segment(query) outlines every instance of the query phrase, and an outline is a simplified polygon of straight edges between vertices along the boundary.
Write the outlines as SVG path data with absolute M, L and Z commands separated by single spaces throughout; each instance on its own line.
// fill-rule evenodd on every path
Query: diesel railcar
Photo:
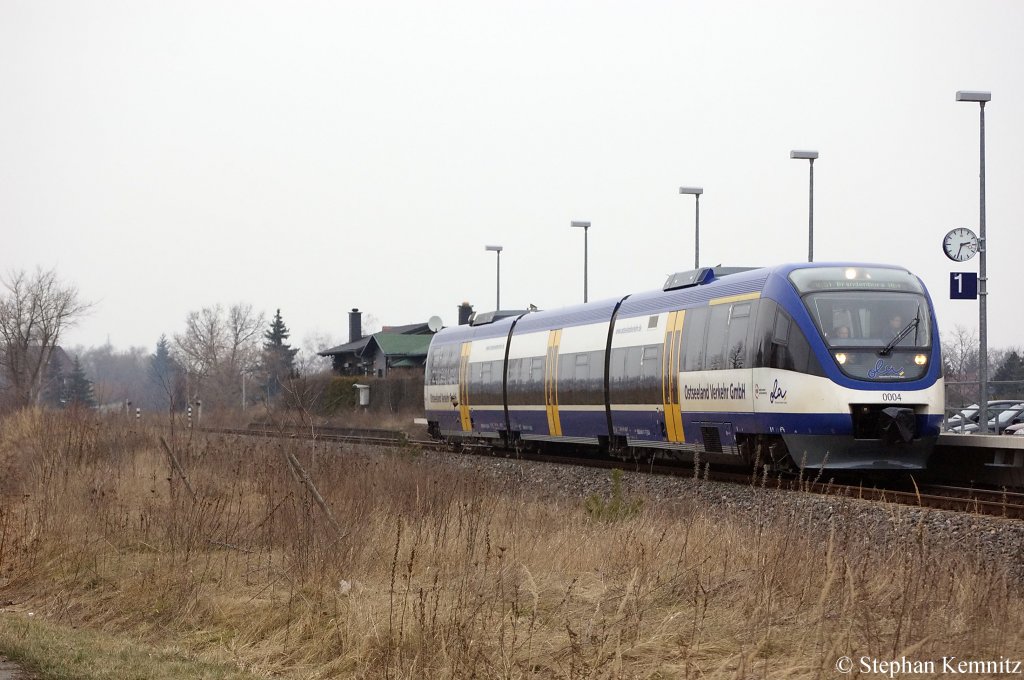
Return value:
M 467 325 L 443 329 L 433 337 L 425 367 L 425 408 L 430 434 L 451 441 L 484 441 L 502 449 L 557 444 L 623 457 L 653 457 L 730 464 L 827 469 L 913 470 L 925 467 L 939 432 L 944 406 L 942 367 L 933 306 L 923 282 L 906 269 L 884 264 L 802 263 L 763 268 L 706 268 L 672 275 L 661 289 L 557 310 L 479 314 Z

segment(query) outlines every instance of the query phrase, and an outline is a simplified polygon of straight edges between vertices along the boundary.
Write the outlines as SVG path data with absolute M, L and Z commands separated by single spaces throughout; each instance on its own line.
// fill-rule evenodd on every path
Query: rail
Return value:
M 611 469 L 616 468 L 648 473 L 684 477 L 698 477 L 704 480 L 755 486 L 759 484 L 759 476 L 753 471 L 703 470 L 682 464 L 669 464 L 640 461 L 630 462 L 609 458 L 571 456 L 540 452 L 497 451 L 484 444 L 463 444 L 451 445 L 431 440 L 411 439 L 402 431 L 359 428 L 275 426 L 254 423 L 247 428 L 203 428 L 207 432 L 245 436 L 301 439 L 368 444 L 390 447 L 414 447 L 422 449 L 453 449 L 467 454 L 507 457 L 534 462 Z M 773 481 L 772 488 L 879 502 L 889 502 L 903 505 L 993 516 L 1017 520 L 1024 520 L 1024 493 L 949 484 L 933 477 L 928 481 L 906 483 L 896 482 L 889 486 L 870 486 L 816 481 L 794 475 L 782 475 Z M 995 436 L 948 435 L 944 444 L 949 450 L 968 446 L 971 439 L 995 440 Z M 1015 439 L 1003 437 L 1020 450 Z M 994 451 L 998 442 L 991 442 Z

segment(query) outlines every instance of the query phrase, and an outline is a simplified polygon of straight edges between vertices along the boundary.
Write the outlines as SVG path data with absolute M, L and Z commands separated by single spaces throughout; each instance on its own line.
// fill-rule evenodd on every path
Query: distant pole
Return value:
M 991 93 L 978 91 L 957 91 L 956 96 L 957 101 L 975 102 L 980 104 L 980 190 L 979 241 L 979 338 L 980 342 L 979 363 L 979 433 L 988 434 L 988 367 L 987 344 L 987 254 L 986 225 L 986 179 L 985 156 L 985 103 L 991 100 Z M 995 430 L 998 434 L 998 422 Z
M 485 251 L 489 251 L 496 252 L 497 258 L 497 283 L 496 290 L 497 288 L 496 311 L 500 311 L 500 256 L 503 249 L 502 245 L 485 245 Z
M 584 303 L 588 302 L 588 231 L 591 225 L 590 221 L 571 221 L 571 227 L 578 228 L 583 228 L 584 232 Z
M 805 151 L 793 150 L 790 154 L 790 159 L 804 159 L 809 160 L 810 167 L 809 174 L 809 219 L 808 240 L 808 262 L 813 262 L 813 217 L 814 195 L 814 182 L 813 163 L 819 156 L 818 151 Z
M 699 198 L 703 191 L 702 187 L 679 187 L 679 194 L 695 195 L 695 253 L 694 268 L 699 270 L 699 245 L 700 241 L 699 232 Z

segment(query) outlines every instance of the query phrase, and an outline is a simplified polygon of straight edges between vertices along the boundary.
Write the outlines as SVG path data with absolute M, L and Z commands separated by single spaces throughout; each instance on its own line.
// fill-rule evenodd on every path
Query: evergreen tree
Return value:
M 96 406 L 92 381 L 88 379 L 77 355 L 73 361 L 72 372 L 65 382 L 65 407 L 82 406 L 91 408 Z
M 156 346 L 156 353 L 150 356 L 150 379 L 156 388 L 156 397 L 161 409 L 169 408 L 173 410 L 180 408 L 185 401 L 183 387 L 183 373 L 178 363 L 170 354 L 170 344 L 165 335 L 161 335 Z
M 294 365 L 294 358 L 298 351 L 285 342 L 289 337 L 290 333 L 281 316 L 280 309 L 277 309 L 269 329 L 264 334 L 265 341 L 263 345 L 262 370 L 264 377 L 263 387 L 268 398 L 272 398 L 280 392 L 282 385 L 287 379 L 297 377 Z
M 45 370 L 44 386 L 41 393 L 41 402 L 51 407 L 62 408 L 66 405 L 68 394 L 67 387 L 68 377 L 61 368 L 60 361 L 53 358 L 48 363 Z
M 993 393 L 996 398 L 1016 399 L 1024 392 L 1024 360 L 1017 351 L 1011 351 L 1006 355 L 1001 364 L 992 377 L 992 381 L 1018 381 L 1018 384 L 998 384 L 994 386 Z

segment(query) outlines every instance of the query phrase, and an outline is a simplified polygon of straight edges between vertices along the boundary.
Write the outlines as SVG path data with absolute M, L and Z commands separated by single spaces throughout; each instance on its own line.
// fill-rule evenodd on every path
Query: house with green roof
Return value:
M 331 357 L 334 372 L 344 375 L 374 375 L 378 377 L 385 377 L 391 369 L 410 368 L 423 370 L 428 350 L 433 334 L 425 323 L 402 326 L 386 327 L 381 331 L 317 353 L 321 356 Z

